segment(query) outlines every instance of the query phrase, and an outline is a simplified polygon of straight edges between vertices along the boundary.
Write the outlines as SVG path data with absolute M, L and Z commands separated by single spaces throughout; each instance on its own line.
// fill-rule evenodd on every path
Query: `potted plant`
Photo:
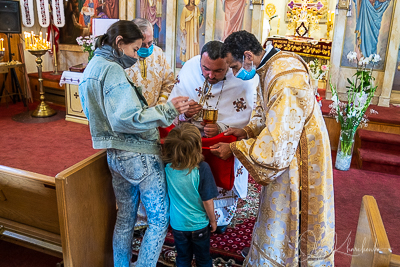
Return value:
M 346 56 L 350 62 L 357 62 L 357 68 L 356 72 L 352 77 L 352 79 L 347 79 L 348 85 L 346 86 L 347 90 L 347 102 L 340 102 L 336 88 L 330 83 L 330 87 L 332 91 L 332 99 L 333 103 L 330 106 L 332 115 L 333 114 L 341 126 L 340 136 L 339 140 L 335 167 L 340 170 L 348 170 L 350 167 L 354 143 L 354 137 L 357 129 L 361 124 L 361 127 L 366 126 L 367 119 L 365 113 L 373 97 L 377 87 L 373 85 L 374 77 L 372 76 L 373 68 L 381 59 L 378 54 L 373 54 L 368 57 L 364 57 L 358 58 L 356 52 L 351 52 Z M 371 108 L 370 113 L 378 113 Z
M 91 60 L 94 55 L 95 45 L 95 40 L 93 35 L 89 35 L 91 36 L 84 36 L 86 37 L 81 36 L 76 38 L 77 44 L 83 47 L 83 51 L 89 53 L 88 58 L 88 62 Z

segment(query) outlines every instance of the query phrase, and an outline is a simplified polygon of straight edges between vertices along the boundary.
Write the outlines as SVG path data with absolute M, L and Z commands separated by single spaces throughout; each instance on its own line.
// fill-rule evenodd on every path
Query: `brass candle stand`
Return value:
M 5 51 L 0 51 L 0 63 L 3 59 L 5 54 Z
M 31 54 L 35 56 L 36 58 L 35 63 L 36 61 L 38 72 L 38 77 L 40 93 L 40 103 L 38 107 L 33 111 L 32 116 L 35 117 L 41 117 L 39 118 L 49 117 L 55 115 L 57 112 L 50 107 L 45 101 L 44 89 L 43 88 L 42 67 L 42 59 L 41 57 L 46 54 L 48 50 L 28 50 Z

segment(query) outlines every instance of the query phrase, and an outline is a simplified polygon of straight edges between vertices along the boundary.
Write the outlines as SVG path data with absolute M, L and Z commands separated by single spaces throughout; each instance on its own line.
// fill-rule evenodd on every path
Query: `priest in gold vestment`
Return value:
M 143 96 L 145 97 L 149 107 L 153 107 L 153 106 L 166 103 L 174 85 L 175 81 L 174 72 L 167 61 L 166 57 L 161 48 L 153 43 L 154 36 L 153 33 L 153 26 L 149 20 L 141 18 L 136 18 L 132 21 L 138 26 L 145 38 L 142 43 L 142 47 L 137 51 L 139 58 L 138 62 L 129 68 L 125 69 L 126 72 L 136 86 L 141 87 Z
M 212 152 L 224 159 L 234 154 L 243 164 L 255 181 L 263 186 L 260 195 L 260 203 L 258 217 L 253 231 L 251 247 L 243 266 L 334 266 L 335 217 L 334 208 L 333 180 L 330 143 L 325 123 L 310 84 L 307 66 L 301 58 L 293 53 L 281 52 L 270 45 L 264 50 L 254 35 L 243 30 L 229 35 L 224 43 L 223 54 L 237 78 L 246 79 L 251 78 L 257 72 L 260 78 L 257 107 L 249 124 L 243 129 L 229 128 L 225 134 L 234 134 L 240 141 L 229 144 L 220 143 L 212 147 Z

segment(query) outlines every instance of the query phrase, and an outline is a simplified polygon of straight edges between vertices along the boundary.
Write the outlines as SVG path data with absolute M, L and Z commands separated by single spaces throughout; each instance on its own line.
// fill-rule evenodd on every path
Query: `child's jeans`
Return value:
M 172 229 L 175 245 L 177 251 L 176 266 L 179 267 L 190 267 L 193 258 L 193 254 L 195 255 L 196 265 L 198 267 L 212 267 L 212 260 L 210 254 L 210 227 L 208 226 L 202 229 L 194 231 L 180 231 Z
M 132 252 L 132 241 L 139 200 L 140 199 L 144 205 L 148 218 L 148 227 L 142 242 L 137 261 L 135 267 L 151 267 L 156 266 L 167 231 L 169 223 L 169 199 L 167 195 L 166 181 L 163 163 L 159 155 L 145 154 L 113 149 L 107 149 L 107 156 L 108 164 L 113 178 L 112 181 L 118 207 L 117 219 L 114 230 L 113 241 L 113 246 L 114 266 L 119 267 L 128 267 L 131 260 Z

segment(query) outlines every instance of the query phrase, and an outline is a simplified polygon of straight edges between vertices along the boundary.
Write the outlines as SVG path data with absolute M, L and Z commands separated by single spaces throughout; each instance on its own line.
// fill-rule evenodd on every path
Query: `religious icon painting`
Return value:
M 217 1 L 216 7 L 215 26 L 214 39 L 224 41 L 228 35 L 235 31 L 244 30 L 251 32 L 251 27 L 252 13 L 249 7 L 250 5 L 250 0 L 226 0 L 224 1 Z
M 199 54 L 202 47 L 205 43 L 205 32 L 206 10 L 206 0 L 178 0 L 177 5 L 177 20 L 176 38 L 175 67 L 180 68 L 191 58 Z
M 286 0 L 286 5 L 285 7 L 286 13 L 291 11 L 295 7 L 300 7 L 303 2 L 306 2 L 308 8 L 316 8 L 318 11 L 318 13 L 322 13 L 322 17 L 320 18 L 319 23 L 322 24 L 326 23 L 328 19 L 328 14 L 330 3 L 331 0 L 306 0 L 308 1 L 300 0 Z M 289 22 L 289 18 L 288 16 L 284 16 L 285 18 L 285 22 Z
M 65 26 L 60 29 L 60 44 L 77 44 L 76 38 L 80 36 L 87 36 L 91 35 L 92 25 L 92 21 L 94 18 L 111 19 L 119 19 L 119 0 L 70 0 L 65 2 Z
M 367 57 L 373 54 L 379 54 L 382 59 L 374 68 L 376 70 L 384 70 L 386 60 L 388 43 L 389 41 L 393 17 L 394 1 L 392 0 L 382 0 L 378 1 L 366 0 L 351 0 L 351 16 L 347 17 L 347 19 L 341 63 L 341 67 L 355 67 L 353 63 L 349 62 L 347 56 L 350 51 L 355 51 L 359 57 Z
M 153 36 L 154 44 L 161 48 L 165 53 L 166 39 L 166 18 L 167 0 L 136 0 L 136 18 L 144 18 L 150 21 L 153 26 Z

